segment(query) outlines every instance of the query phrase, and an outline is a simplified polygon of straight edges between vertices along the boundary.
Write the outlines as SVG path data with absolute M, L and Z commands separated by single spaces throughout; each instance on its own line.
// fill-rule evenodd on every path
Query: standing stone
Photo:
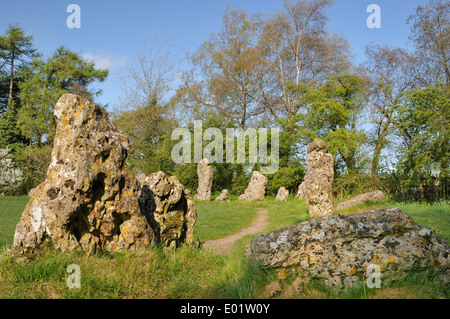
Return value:
M 34 251 L 47 240 L 52 242 L 55 247 L 64 251 L 70 251 L 80 248 L 89 253 L 95 253 L 101 250 L 113 252 L 123 249 L 145 247 L 150 245 L 154 237 L 154 233 L 147 220 L 140 210 L 138 200 L 140 191 L 139 184 L 129 170 L 125 162 L 129 148 L 128 138 L 110 121 L 106 110 L 84 98 L 71 94 L 64 94 L 55 106 L 56 132 L 50 165 L 47 172 L 46 180 L 35 189 L 16 228 L 13 248 L 20 252 Z
M 219 196 L 215 198 L 215 201 L 224 201 L 228 202 L 230 201 L 228 197 L 228 195 L 229 191 L 226 189 L 224 189 Z
M 32 188 L 28 193 L 28 196 L 31 197 L 33 196 L 35 189 L 36 188 Z
M 326 142 L 320 139 L 314 139 L 314 141 L 307 146 L 307 158 L 305 178 L 304 180 L 305 186 L 305 193 L 309 206 L 309 213 L 311 217 L 325 216 L 333 213 L 334 203 L 332 191 L 332 187 L 334 176 L 333 161 L 333 156 L 326 153 Z
M 194 202 L 187 193 L 188 193 L 177 177 L 173 176 L 167 178 L 165 174 L 160 171 L 145 178 L 139 200 L 140 206 L 142 211 L 149 222 L 155 234 L 156 239 L 164 246 L 168 246 L 173 243 L 176 245 L 183 242 L 191 243 L 193 240 L 194 228 L 197 218 L 196 210 Z
M 289 191 L 284 187 L 280 187 L 277 193 L 275 200 L 282 201 L 287 201 L 287 199 L 289 195 Z
M 186 188 L 184 190 L 185 195 L 189 196 L 190 198 L 192 194 L 190 189 Z
M 245 191 L 244 194 L 241 194 L 238 199 L 241 200 L 262 200 L 264 199 L 265 191 L 267 183 L 267 178 L 259 172 L 255 170 L 252 174 L 252 176 L 248 186 Z
M 136 180 L 141 184 L 139 185 L 143 185 L 145 181 L 146 177 L 147 176 L 143 173 L 141 172 L 136 175 L 135 176 Z
M 199 162 L 197 169 L 197 171 L 199 182 L 199 184 L 196 195 L 193 197 L 197 200 L 202 201 L 210 201 L 211 192 L 213 177 L 213 169 L 206 157 Z
M 306 198 L 306 194 L 305 193 L 306 191 L 305 186 L 305 182 L 302 182 L 299 186 L 297 191 L 296 198 L 300 200 Z

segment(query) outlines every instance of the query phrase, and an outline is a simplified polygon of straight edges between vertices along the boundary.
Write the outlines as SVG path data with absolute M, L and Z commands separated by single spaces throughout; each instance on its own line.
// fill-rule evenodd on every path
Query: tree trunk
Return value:
M 356 164 L 354 158 L 354 152 L 348 151 L 350 152 L 345 152 L 340 149 L 338 149 L 338 151 L 344 161 L 345 165 L 346 165 L 348 174 L 351 175 L 355 173 L 356 171 Z
M 373 179 L 374 185 L 378 187 L 380 185 L 380 181 L 378 176 L 377 173 L 377 169 L 379 162 L 379 158 L 387 135 L 387 130 L 389 123 L 390 122 L 386 122 L 383 126 L 376 145 L 372 162 L 371 169 L 371 174 Z
M 9 88 L 8 105 L 11 101 L 12 103 L 13 93 L 13 85 L 14 71 L 14 67 L 15 53 L 13 48 L 12 53 L 11 61 L 10 74 L 10 81 Z

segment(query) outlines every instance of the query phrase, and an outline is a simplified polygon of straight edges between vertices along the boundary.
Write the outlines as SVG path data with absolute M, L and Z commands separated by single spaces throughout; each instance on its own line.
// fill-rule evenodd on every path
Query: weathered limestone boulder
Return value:
M 94 103 L 73 94 L 64 94 L 55 106 L 54 114 L 57 127 L 50 165 L 47 172 L 46 180 L 35 189 L 16 228 L 14 239 L 14 249 L 21 252 L 35 250 L 46 240 L 51 241 L 54 246 L 64 251 L 70 251 L 79 248 L 89 253 L 93 253 L 103 250 L 113 252 L 125 249 L 149 246 L 154 238 L 154 232 L 140 210 L 138 200 L 140 191 L 138 183 L 130 172 L 125 163 L 129 146 L 128 138 L 110 121 L 106 110 Z
M 333 213 L 334 203 L 332 191 L 332 187 L 334 176 L 334 171 L 333 164 L 334 160 L 332 155 L 326 153 L 326 142 L 320 139 L 314 139 L 314 141 L 307 146 L 307 158 L 305 178 L 304 180 L 305 186 L 305 193 L 309 206 L 309 213 L 311 217 L 325 216 Z
M 238 199 L 241 200 L 262 200 L 264 199 L 265 191 L 267 183 L 267 178 L 259 172 L 255 170 L 252 174 L 252 176 L 248 186 L 245 191 L 244 194 L 241 194 Z
M 187 193 L 180 181 L 174 176 L 167 178 L 165 174 L 160 171 L 145 178 L 139 200 L 140 207 L 143 213 L 149 222 L 155 234 L 156 239 L 164 246 L 174 245 L 177 246 L 180 242 L 185 242 L 189 243 L 193 241 L 194 228 L 197 218 L 196 210 L 194 202 Z
M 346 201 L 339 204 L 335 207 L 335 211 L 340 210 L 354 206 L 365 201 L 372 201 L 374 202 L 379 201 L 383 201 L 385 200 L 385 196 L 383 192 L 379 190 L 374 191 L 358 195 Z
M 302 182 L 299 186 L 297 191 L 296 198 L 300 200 L 306 198 L 306 194 L 305 193 L 306 191 L 305 186 L 305 182 Z
M 32 188 L 28 193 L 29 198 L 30 197 L 34 197 L 33 196 L 35 189 L 36 188 Z
M 228 195 L 229 191 L 226 189 L 224 189 L 219 196 L 215 198 L 215 201 L 225 201 L 229 202 L 230 201 L 228 197 Z
M 197 171 L 199 183 L 196 195 L 193 197 L 197 200 L 202 201 L 208 201 L 210 200 L 212 184 L 213 180 L 213 169 L 209 162 L 207 158 L 203 158 L 198 164 Z
M 139 185 L 143 185 L 147 176 L 143 173 L 141 172 L 136 175 L 135 176 L 136 180 L 141 184 Z
M 289 191 L 284 187 L 280 187 L 277 193 L 275 200 L 282 201 L 287 201 L 289 195 Z
M 409 215 L 397 208 L 373 210 L 347 215 L 339 214 L 315 218 L 301 223 L 256 236 L 246 248 L 246 253 L 265 265 L 275 267 L 282 267 L 295 273 L 305 275 L 309 278 L 315 277 L 324 279 L 327 284 L 334 286 L 340 286 L 355 282 L 358 277 L 362 278 L 369 265 L 379 265 L 381 273 L 381 280 L 385 282 L 402 277 L 409 270 L 433 267 L 447 276 L 450 271 L 450 248 L 446 241 L 438 237 L 432 229 L 418 225 Z

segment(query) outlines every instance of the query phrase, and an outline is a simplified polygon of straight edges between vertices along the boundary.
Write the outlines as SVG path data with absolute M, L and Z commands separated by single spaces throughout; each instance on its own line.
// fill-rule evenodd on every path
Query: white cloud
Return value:
M 89 52 L 82 55 L 84 59 L 86 59 L 95 63 L 96 68 L 113 70 L 114 68 L 118 68 L 123 67 L 126 65 L 127 61 L 127 57 L 123 55 L 124 56 L 115 56 L 113 53 L 100 51 L 98 54 L 94 54 Z

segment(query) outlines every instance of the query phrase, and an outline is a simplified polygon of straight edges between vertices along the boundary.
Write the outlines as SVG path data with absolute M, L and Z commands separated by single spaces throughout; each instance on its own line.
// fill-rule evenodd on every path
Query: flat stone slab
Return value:
M 408 271 L 414 269 L 424 269 L 432 267 L 449 275 L 450 269 L 450 249 L 448 243 L 437 235 L 432 229 L 417 224 L 409 215 L 398 208 L 372 210 L 348 215 L 338 214 L 315 218 L 301 223 L 256 236 L 245 249 L 246 254 L 256 259 L 264 265 L 279 268 L 292 268 L 309 277 L 323 278 L 328 285 L 345 285 L 366 273 L 368 266 L 373 265 L 378 265 L 381 272 L 382 280 L 387 281 L 400 278 Z

